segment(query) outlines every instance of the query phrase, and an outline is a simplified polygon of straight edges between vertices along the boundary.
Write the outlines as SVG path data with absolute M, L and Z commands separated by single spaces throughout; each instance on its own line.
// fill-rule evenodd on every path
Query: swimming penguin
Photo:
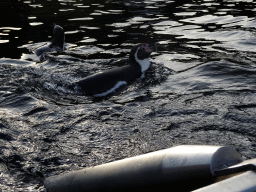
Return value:
M 141 77 L 141 76 L 150 66 L 150 62 L 148 58 L 153 51 L 156 51 L 158 44 L 140 44 L 133 47 L 131 50 L 129 57 L 128 65 L 108 70 L 98 73 L 89 76 L 84 79 L 74 83 L 68 88 L 77 88 L 83 91 L 86 95 L 90 95 L 96 97 L 103 97 L 108 95 L 123 87 L 125 87 L 132 82 L 137 78 Z
M 43 53 L 56 51 L 60 51 L 64 49 L 65 36 L 64 31 L 62 27 L 58 25 L 54 25 L 53 33 L 53 37 L 51 43 L 38 48 L 39 49 L 34 50 L 33 52 L 39 57 L 43 56 Z

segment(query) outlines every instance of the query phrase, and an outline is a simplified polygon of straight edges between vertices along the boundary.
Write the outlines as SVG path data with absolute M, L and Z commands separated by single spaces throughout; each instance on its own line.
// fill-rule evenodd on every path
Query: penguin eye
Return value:
M 144 52 L 145 50 L 146 45 L 144 44 L 143 43 L 140 47 L 140 50 L 141 48 Z

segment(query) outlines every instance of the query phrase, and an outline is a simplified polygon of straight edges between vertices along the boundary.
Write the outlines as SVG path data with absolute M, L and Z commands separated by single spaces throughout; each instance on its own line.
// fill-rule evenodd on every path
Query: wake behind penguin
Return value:
M 131 50 L 129 57 L 128 65 L 108 70 L 98 73 L 89 76 L 84 79 L 70 84 L 71 85 L 66 86 L 76 92 L 81 92 L 86 95 L 97 97 L 104 97 L 115 94 L 121 91 L 134 81 L 138 78 L 143 76 L 145 72 L 149 69 L 150 65 L 149 57 L 152 52 L 156 51 L 158 44 L 144 44 L 135 45 Z M 63 28 L 58 25 L 54 26 L 52 42 L 37 49 L 33 51 L 40 59 L 40 60 L 44 59 L 45 53 L 56 51 L 60 51 L 64 49 L 65 36 Z

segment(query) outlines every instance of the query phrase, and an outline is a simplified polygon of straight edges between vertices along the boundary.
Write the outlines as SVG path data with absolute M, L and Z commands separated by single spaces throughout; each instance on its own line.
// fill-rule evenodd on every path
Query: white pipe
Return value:
M 45 180 L 44 184 L 48 192 L 52 192 L 95 191 L 110 191 L 125 188 L 138 187 L 171 183 L 174 188 L 176 183 L 185 182 L 185 183 L 190 180 L 197 180 L 201 182 L 200 180 L 208 180 L 212 179 L 214 171 L 233 165 L 242 161 L 242 159 L 238 152 L 230 147 L 224 146 L 212 146 L 184 145 L 158 151 L 138 156 L 104 164 L 93 167 L 87 168 L 58 176 L 50 177 Z

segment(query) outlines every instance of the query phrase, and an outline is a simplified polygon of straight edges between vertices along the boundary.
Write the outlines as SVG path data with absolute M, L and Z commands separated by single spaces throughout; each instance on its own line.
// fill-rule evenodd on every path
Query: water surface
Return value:
M 1 18 L 9 18 L 2 20 L 0 28 L 0 84 L 0 182 L 0 186 L 3 191 L 45 191 L 42 182 L 42 174 L 46 177 L 69 171 L 75 170 L 182 144 L 227 145 L 234 147 L 245 158 L 256 158 L 256 137 L 255 124 L 256 100 L 255 27 L 256 3 L 252 1 L 238 0 L 204 0 L 165 1 L 157 0 L 137 1 L 65 0 L 53 1 L 32 0 L 0 3 L 1 10 Z M 131 47 L 138 43 L 152 43 L 157 41 L 161 44 L 157 53 L 152 54 L 152 64 L 143 79 L 138 79 L 120 94 L 104 99 L 96 99 L 68 90 L 68 85 L 91 74 L 126 64 Z M 66 36 L 66 51 L 48 54 L 43 62 L 32 53 L 32 50 L 52 40 L 53 23 L 63 26 Z

